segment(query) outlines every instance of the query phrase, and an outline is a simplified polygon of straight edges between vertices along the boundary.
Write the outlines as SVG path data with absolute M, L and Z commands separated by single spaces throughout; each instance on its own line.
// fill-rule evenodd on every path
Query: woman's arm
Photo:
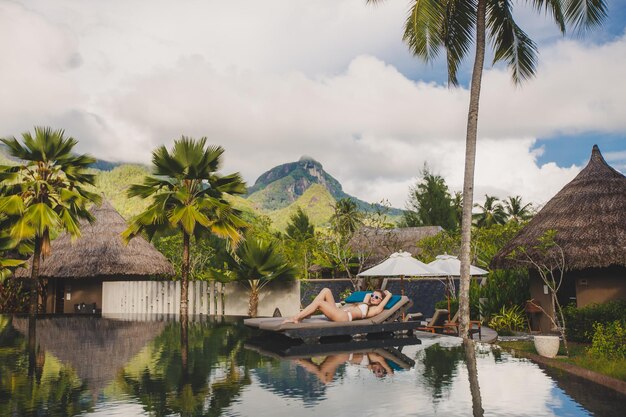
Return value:
M 369 304 L 371 297 L 371 293 L 367 293 L 364 298 L 363 303 L 368 304 Z
M 388 303 L 392 296 L 392 293 L 387 290 L 385 290 L 385 297 L 381 302 L 379 305 L 370 307 L 368 310 L 367 318 L 369 318 L 379 314 L 382 312 L 386 304 Z

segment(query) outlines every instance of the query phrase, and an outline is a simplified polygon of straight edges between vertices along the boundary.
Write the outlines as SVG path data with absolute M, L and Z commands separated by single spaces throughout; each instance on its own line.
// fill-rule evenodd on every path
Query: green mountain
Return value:
M 262 174 L 256 181 L 254 185 L 248 189 L 248 195 L 247 199 L 253 203 L 257 209 L 274 211 L 285 208 L 297 202 L 313 184 L 318 184 L 325 188 L 335 201 L 344 198 L 348 198 L 355 201 L 360 210 L 371 211 L 381 207 L 376 204 L 371 204 L 351 196 L 344 192 L 340 183 L 323 169 L 322 164 L 312 158 L 304 156 L 298 161 L 279 165 Z M 392 208 L 389 215 L 402 215 L 402 210 Z

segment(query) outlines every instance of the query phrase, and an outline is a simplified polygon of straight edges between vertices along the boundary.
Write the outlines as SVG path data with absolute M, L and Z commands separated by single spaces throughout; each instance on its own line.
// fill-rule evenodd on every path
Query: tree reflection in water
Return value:
M 458 364 L 463 360 L 464 352 L 462 346 L 448 347 L 443 347 L 438 344 L 434 344 L 420 352 L 418 359 L 420 359 L 423 367 L 423 372 L 421 375 L 425 384 L 432 392 L 433 399 L 436 401 L 447 395 L 447 391 L 452 387 L 454 377 L 458 374 Z
M 482 407 L 482 402 L 478 378 L 476 358 L 475 343 L 473 340 L 464 339 L 463 344 L 466 364 L 467 366 L 471 397 L 472 397 L 472 408 L 474 417 L 481 417 L 484 415 L 484 411 Z
M 28 338 L 16 331 L 11 325 L 11 319 L 7 316 L 0 316 L 0 416 L 33 416 L 37 415 L 56 416 L 76 415 L 93 409 L 94 402 L 86 384 L 82 383 L 72 368 L 63 364 L 41 347 L 34 344 L 29 345 L 35 348 L 33 353 L 29 346 Z
M 261 359 L 258 354 L 243 349 L 243 341 L 246 337 L 246 331 L 242 326 L 231 323 L 205 323 L 184 321 L 180 323 L 172 323 L 148 346 L 147 351 L 138 356 L 120 373 L 118 381 L 124 391 L 138 399 L 143 405 L 146 411 L 156 416 L 179 414 L 183 416 L 217 416 L 239 396 L 244 387 L 251 384 L 249 369 L 259 366 Z

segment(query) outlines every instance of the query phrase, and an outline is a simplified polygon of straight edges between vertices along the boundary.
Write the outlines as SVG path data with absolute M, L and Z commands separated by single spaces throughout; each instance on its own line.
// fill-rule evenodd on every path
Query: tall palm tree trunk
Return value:
M 41 252 L 41 245 L 40 238 L 35 238 L 34 251 L 32 261 L 30 283 L 29 326 L 28 340 L 29 354 L 29 375 L 31 375 L 31 368 L 34 370 L 36 346 L 36 317 L 38 310 L 38 280 Z
M 460 334 L 464 339 L 468 339 L 470 319 L 469 297 L 470 281 L 470 251 L 474 179 L 476 148 L 480 92 L 485 52 L 485 30 L 486 0 L 479 0 L 477 8 L 476 37 L 476 51 L 471 83 L 470 99 L 467 128 L 463 197 L 461 240 L 461 249 L 460 258 L 461 262 L 460 299 L 459 309 L 460 317 Z
M 190 258 L 190 235 L 183 230 L 183 253 L 181 277 L 181 292 L 180 309 L 180 313 L 181 317 L 187 316 L 188 312 L 188 284 L 189 280 Z

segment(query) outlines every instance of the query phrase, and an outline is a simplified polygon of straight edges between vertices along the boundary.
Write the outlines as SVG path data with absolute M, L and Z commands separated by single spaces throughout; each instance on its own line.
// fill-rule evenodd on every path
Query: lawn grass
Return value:
M 558 355 L 555 359 L 597 372 L 601 374 L 621 380 L 626 382 L 626 358 L 622 359 L 608 359 L 591 356 L 588 352 L 589 345 L 570 342 L 568 345 L 570 352 L 570 357 L 565 357 L 565 352 L 562 343 Z M 501 341 L 497 343 L 507 350 L 511 349 L 536 354 L 536 352 L 533 341 Z

